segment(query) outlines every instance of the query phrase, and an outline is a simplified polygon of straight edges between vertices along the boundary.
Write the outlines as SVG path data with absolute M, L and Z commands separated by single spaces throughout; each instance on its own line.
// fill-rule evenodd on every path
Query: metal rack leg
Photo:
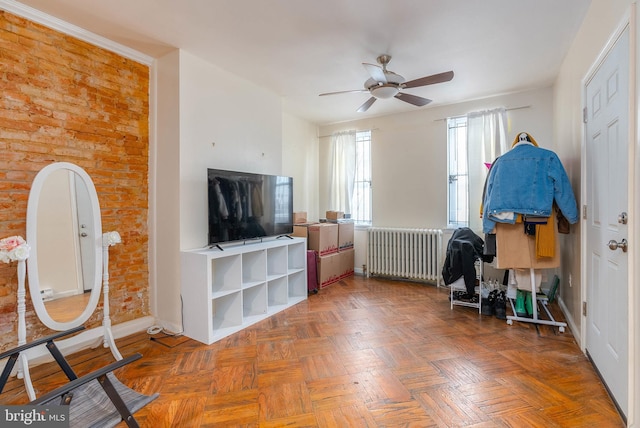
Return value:
M 535 272 L 533 268 L 530 269 L 531 283 L 531 289 L 533 305 L 533 314 L 532 318 L 524 317 L 520 317 L 516 315 L 511 316 L 507 316 L 507 324 L 512 326 L 514 319 L 515 321 L 553 326 L 559 327 L 559 332 L 563 333 L 567 324 L 563 322 L 556 321 L 548 308 L 547 304 L 548 300 L 546 296 L 542 296 L 538 297 L 536 293 L 536 289 Z M 548 319 L 540 319 L 538 315 L 538 303 L 541 303 L 544 310 L 547 315 Z M 513 313 L 516 314 L 515 307 L 512 297 L 509 299 Z

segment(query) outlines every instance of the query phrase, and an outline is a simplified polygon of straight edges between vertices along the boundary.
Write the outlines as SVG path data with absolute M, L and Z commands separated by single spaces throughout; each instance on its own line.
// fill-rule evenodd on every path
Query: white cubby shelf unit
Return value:
M 210 344 L 307 299 L 306 239 L 281 237 L 281 239 L 271 238 L 258 242 L 226 245 L 222 251 L 218 248 L 181 251 L 181 292 L 184 309 L 183 313 L 184 335 L 206 344 Z

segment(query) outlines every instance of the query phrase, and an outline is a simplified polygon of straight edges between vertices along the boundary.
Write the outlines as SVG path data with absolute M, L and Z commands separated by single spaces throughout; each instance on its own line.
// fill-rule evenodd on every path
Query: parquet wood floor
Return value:
M 140 351 L 144 357 L 116 373 L 126 385 L 144 393 L 160 392 L 160 397 L 134 414 L 142 427 L 545 427 L 623 427 L 623 423 L 595 371 L 568 331 L 561 333 L 551 327 L 517 322 L 510 326 L 494 317 L 480 316 L 475 309 L 460 307 L 450 309 L 447 289 L 423 284 L 356 277 L 331 285 L 304 302 L 207 347 L 186 337 L 164 337 L 160 334 L 153 340 L 144 332 L 116 341 L 123 356 Z M 81 375 L 112 361 L 107 350 L 101 348 L 81 352 L 68 358 Z M 43 392 L 65 381 L 48 363 L 32 369 L 36 388 Z M 17 403 L 27 401 L 21 383 L 13 379 L 0 399 Z

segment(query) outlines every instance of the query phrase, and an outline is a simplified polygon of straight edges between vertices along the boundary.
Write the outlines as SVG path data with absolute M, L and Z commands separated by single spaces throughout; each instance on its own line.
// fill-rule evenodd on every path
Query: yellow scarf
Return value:
M 556 237 L 555 235 L 556 231 L 555 226 L 556 217 L 554 208 L 552 208 L 551 213 L 546 224 L 540 224 L 536 225 L 536 234 L 535 238 L 536 250 L 536 254 L 538 258 L 549 257 L 555 257 L 555 250 L 556 246 L 555 241 Z

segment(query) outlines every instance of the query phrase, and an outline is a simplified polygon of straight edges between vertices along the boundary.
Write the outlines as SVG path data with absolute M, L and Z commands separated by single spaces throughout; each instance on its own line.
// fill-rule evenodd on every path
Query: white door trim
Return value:
M 640 251 L 635 250 L 636 245 L 640 244 L 640 223 L 632 220 L 629 224 L 629 234 L 632 244 L 630 250 L 629 276 L 630 280 L 629 313 L 629 412 L 627 420 L 629 428 L 638 428 L 640 424 L 640 337 L 640 266 Z M 640 134 L 638 113 L 640 112 L 640 100 L 638 92 L 640 85 L 640 79 L 638 75 L 640 55 L 638 51 L 640 47 L 638 40 L 638 30 L 640 23 L 640 17 L 637 12 L 637 3 L 633 1 L 630 8 L 630 68 L 630 116 L 629 125 L 632 138 L 629 156 L 629 175 L 630 179 L 629 194 L 629 210 L 635 221 L 640 213 L 640 197 L 637 196 L 637 192 L 640 188 Z
M 623 32 L 628 26 L 630 39 L 629 48 L 629 77 L 629 158 L 628 170 L 629 178 L 628 194 L 629 210 L 629 266 L 628 270 L 629 306 L 629 345 L 628 364 L 629 384 L 627 424 L 628 428 L 638 428 L 640 424 L 640 400 L 635 398 L 640 396 L 640 369 L 636 369 L 640 364 L 640 340 L 636 338 L 640 330 L 640 272 L 640 251 L 635 250 L 635 244 L 640 243 L 640 228 L 635 220 L 640 212 L 640 198 L 635 196 L 636 189 L 640 189 L 640 137 L 637 124 L 639 119 L 637 114 L 640 103 L 636 88 L 640 86 L 640 78 L 635 71 L 640 68 L 639 59 L 638 51 L 637 29 L 640 24 L 636 11 L 636 2 L 634 1 L 588 71 L 583 79 L 581 88 L 582 106 L 586 106 L 586 87 L 605 59 L 607 55 Z M 583 123 L 581 131 L 581 203 L 585 203 L 587 199 L 586 185 L 587 181 L 586 143 L 587 139 L 586 127 Z M 587 235 L 587 229 L 583 223 L 581 227 L 581 278 L 587 278 Z M 586 353 L 587 318 L 583 312 L 580 319 L 580 348 Z M 581 302 L 585 302 L 587 298 L 586 279 L 581 284 Z M 583 212 L 582 205 L 579 210 Z

